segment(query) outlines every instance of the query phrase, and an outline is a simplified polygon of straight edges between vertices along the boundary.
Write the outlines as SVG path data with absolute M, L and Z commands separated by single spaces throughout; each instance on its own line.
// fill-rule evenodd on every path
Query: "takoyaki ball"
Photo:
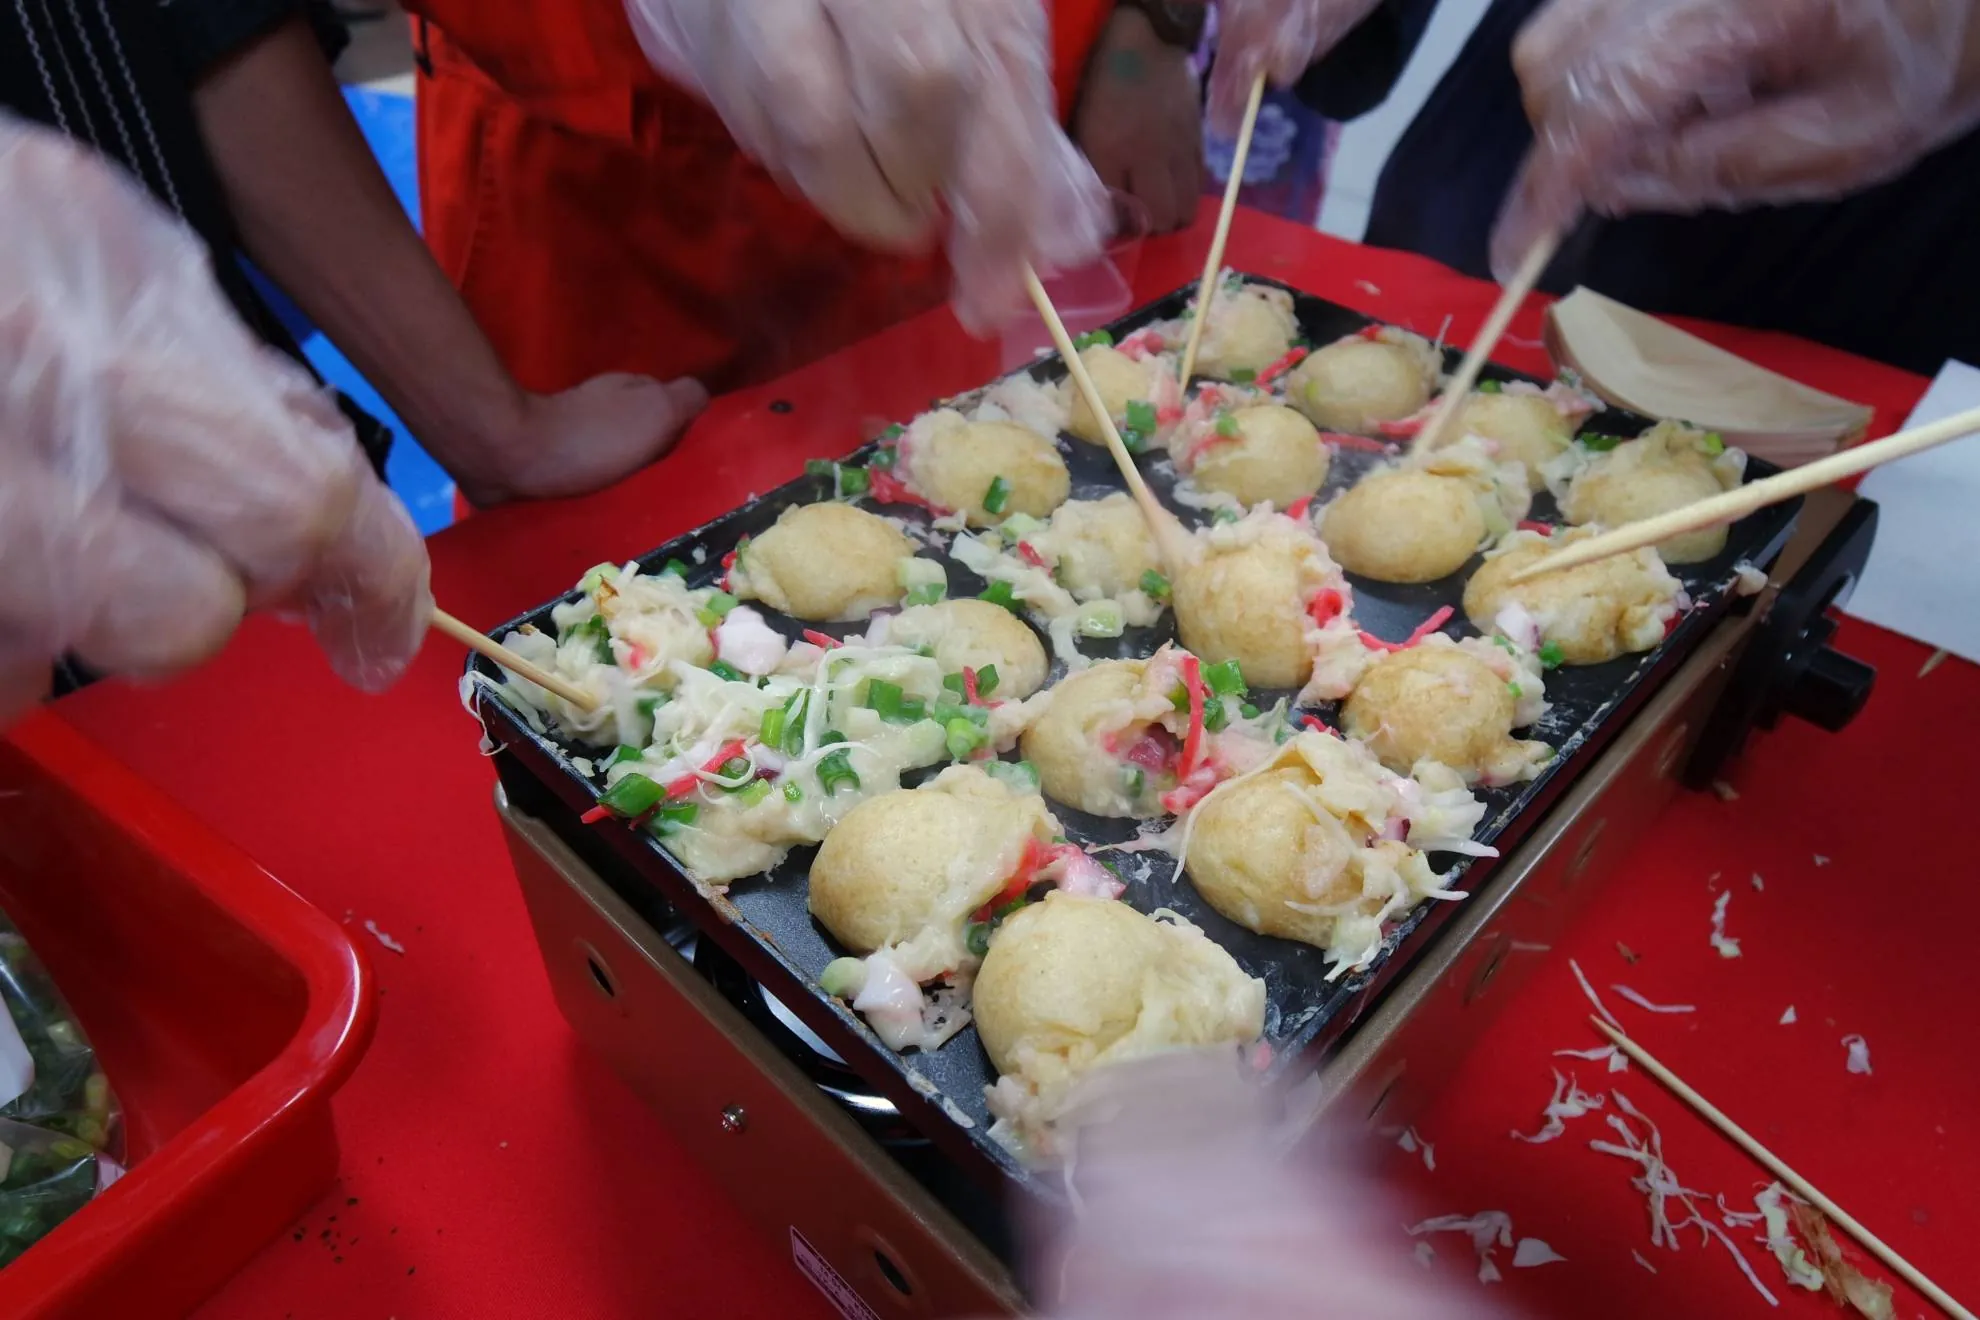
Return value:
M 1574 479 L 1561 503 L 1562 514 L 1573 524 L 1597 523 L 1613 528 L 1667 512 L 1738 486 L 1744 468 L 1744 455 L 1723 445 L 1715 436 L 1667 422 L 1592 459 Z M 1728 529 L 1723 525 L 1677 535 L 1655 547 L 1666 564 L 1689 564 L 1712 559 L 1725 548 Z
M 1184 868 L 1198 893 L 1226 918 L 1259 933 L 1327 947 L 1333 935 L 1335 917 L 1302 909 L 1349 902 L 1361 891 L 1351 864 L 1361 844 L 1335 816 L 1313 805 L 1309 796 L 1319 781 L 1304 763 L 1288 757 L 1288 763 L 1224 787 L 1205 800 L 1193 822 Z
M 1160 813 L 1160 803 L 1150 798 L 1139 802 L 1128 795 L 1122 762 L 1103 745 L 1102 740 L 1127 728 L 1133 721 L 1132 706 L 1147 663 L 1140 660 L 1103 661 L 1066 677 L 1052 688 L 1047 705 L 1021 737 L 1021 755 L 1035 767 L 1044 796 L 1091 815 L 1117 817 Z
M 931 646 L 936 660 L 945 673 L 959 673 L 965 668 L 980 671 L 993 664 L 997 672 L 996 699 L 1021 700 L 1042 688 L 1050 666 L 1043 645 L 1035 632 L 1008 609 L 971 597 L 906 608 L 888 622 L 888 642 L 909 646 Z
M 1315 539 L 1290 518 L 1276 514 L 1263 525 L 1238 524 L 1213 530 L 1204 540 L 1202 555 L 1182 570 L 1174 584 L 1173 606 L 1182 643 L 1208 665 L 1236 659 L 1249 684 L 1266 688 L 1299 688 L 1311 674 L 1312 658 L 1306 639 L 1306 603 L 1338 577 L 1338 570 Z
M 1257 373 L 1287 354 L 1298 331 L 1291 294 L 1269 286 L 1246 284 L 1234 292 L 1220 292 L 1213 298 L 1211 319 L 1204 329 L 1195 365 L 1197 375 L 1226 379 L 1239 372 Z
M 972 992 L 979 1037 L 998 1072 L 1023 1076 L 1050 1098 L 1086 1068 L 1170 1049 L 1249 1043 L 1263 1031 L 1264 983 L 1245 974 L 1230 954 L 1191 925 L 1148 918 L 1122 902 L 1055 892 L 1007 917 L 993 937 Z
M 1049 842 L 1057 826 L 1036 794 L 1017 792 L 973 766 L 957 766 L 921 788 L 886 793 L 858 804 L 829 831 L 812 864 L 809 880 L 809 910 L 844 947 L 860 955 L 909 942 L 931 927 L 952 928 L 958 939 L 967 916 L 997 894 L 1019 867 L 1030 841 Z
M 1147 571 L 1161 571 L 1162 563 L 1145 515 L 1129 494 L 1117 492 L 1099 500 L 1070 500 L 1053 513 L 1048 536 L 1057 561 L 1057 578 L 1077 599 L 1118 598 L 1139 588 Z
M 1494 442 L 1500 461 L 1518 461 L 1524 465 L 1530 489 L 1537 491 L 1545 485 L 1540 466 L 1564 451 L 1573 439 L 1570 424 L 1547 398 L 1532 394 L 1503 392 L 1481 393 L 1470 396 L 1459 409 L 1448 434 L 1452 436 L 1473 435 Z
M 1276 403 L 1240 407 L 1231 414 L 1240 434 L 1205 448 L 1189 472 L 1190 479 L 1201 489 L 1229 494 L 1247 506 L 1269 501 L 1281 510 L 1317 492 L 1325 481 L 1332 456 L 1312 424 L 1297 411 Z
M 1434 354 L 1419 337 L 1409 336 L 1418 343 L 1378 338 L 1352 337 L 1316 349 L 1287 375 L 1287 400 L 1322 429 L 1372 434 L 1381 423 L 1408 417 L 1426 404 L 1436 383 L 1438 368 Z
M 913 459 L 913 480 L 925 496 L 938 505 L 964 512 L 971 526 L 990 526 L 1013 512 L 1044 519 L 1068 497 L 1071 480 L 1065 463 L 1051 439 L 1013 422 L 986 421 L 939 429 L 918 442 Z M 1000 478 L 1006 487 L 1001 507 L 993 513 L 984 504 L 993 484 Z
M 806 621 L 842 621 L 860 619 L 899 600 L 901 592 L 897 575 L 899 560 L 913 556 L 915 546 L 897 526 L 882 517 L 840 502 L 789 507 L 774 525 L 743 548 L 731 570 L 731 588 L 739 598 L 759 600 L 774 609 Z
M 1414 583 L 1436 581 L 1457 571 L 1475 552 L 1488 531 L 1474 488 L 1464 480 L 1413 469 L 1388 469 L 1373 472 L 1327 507 L 1320 534 L 1337 562 L 1349 572 L 1383 582 Z
M 1130 402 L 1149 400 L 1153 389 L 1154 362 L 1147 359 L 1136 361 L 1112 346 L 1095 344 L 1081 350 L 1079 356 L 1117 427 L 1124 426 L 1127 407 Z M 1095 445 L 1106 445 L 1105 433 L 1081 390 L 1073 389 L 1068 431 L 1077 438 Z
M 1506 757 L 1517 703 L 1509 683 L 1483 661 L 1454 645 L 1421 644 L 1385 655 L 1369 667 L 1342 708 L 1342 726 L 1348 736 L 1364 742 L 1386 768 L 1406 775 L 1419 760 L 1440 762 L 1471 782 L 1487 776 Z
M 1462 602 L 1467 616 L 1481 632 L 1491 633 L 1506 610 L 1514 608 L 1513 626 L 1536 629 L 1535 650 L 1550 642 L 1558 646 L 1564 663 L 1578 665 L 1603 663 L 1624 654 L 1654 649 L 1665 637 L 1667 623 L 1678 615 L 1677 598 L 1682 585 L 1669 573 L 1654 550 L 1648 547 L 1514 584 L 1509 580 L 1516 571 L 1589 534 L 1580 529 L 1549 537 L 1518 530 L 1504 538 L 1467 583 Z

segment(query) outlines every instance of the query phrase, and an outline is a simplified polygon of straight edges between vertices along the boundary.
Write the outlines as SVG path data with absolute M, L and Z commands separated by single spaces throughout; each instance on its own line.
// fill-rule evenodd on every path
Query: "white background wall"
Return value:
M 1388 155 L 1476 25 L 1492 0 L 1442 0 L 1424 37 L 1391 97 L 1375 110 L 1344 127 L 1330 169 L 1317 227 L 1330 235 L 1358 241 L 1364 234 L 1377 177 Z

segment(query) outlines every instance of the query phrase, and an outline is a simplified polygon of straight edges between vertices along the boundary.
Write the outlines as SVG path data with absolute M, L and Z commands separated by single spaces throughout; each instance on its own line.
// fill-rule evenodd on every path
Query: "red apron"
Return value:
M 697 377 L 717 392 L 775 376 L 942 301 L 947 281 L 939 256 L 907 259 L 868 252 L 837 236 L 818 214 L 743 156 L 711 110 L 655 75 L 638 48 L 619 0 L 410 0 L 421 67 L 417 104 L 418 165 L 425 238 L 519 383 L 533 391 L 556 392 L 605 370 Z M 1065 113 L 1112 0 L 1056 0 L 1053 35 L 1060 109 Z

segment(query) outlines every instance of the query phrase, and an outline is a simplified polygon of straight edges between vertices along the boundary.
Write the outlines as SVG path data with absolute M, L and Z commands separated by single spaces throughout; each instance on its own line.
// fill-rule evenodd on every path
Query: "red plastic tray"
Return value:
M 347 934 L 231 845 L 63 722 L 44 715 L 27 720 L 0 743 L 0 902 L 46 965 L 93 1041 L 124 1109 L 130 1173 L 0 1273 L 0 1316 L 84 1320 L 182 1315 L 209 1294 L 319 1197 L 337 1173 L 338 1151 L 329 1102 L 369 1045 L 377 1013 L 372 972 Z

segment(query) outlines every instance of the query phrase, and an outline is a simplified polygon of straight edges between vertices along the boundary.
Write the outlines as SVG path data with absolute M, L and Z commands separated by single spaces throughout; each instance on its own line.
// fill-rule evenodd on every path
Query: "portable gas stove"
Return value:
M 1012 1271 L 1011 1198 L 1060 1194 L 987 1137 L 980 1090 L 991 1074 L 970 1031 L 931 1054 L 895 1055 L 814 979 L 834 951 L 804 911 L 804 853 L 762 880 L 737 882 L 726 897 L 704 898 L 647 835 L 579 822 L 598 792 L 563 745 L 532 730 L 501 700 L 477 702 L 498 751 L 496 805 L 561 1011 L 707 1162 L 746 1213 L 790 1250 L 794 1262 L 850 1318 L 1018 1312 L 1026 1302 Z M 1465 872 L 1466 901 L 1426 905 L 1398 924 L 1373 968 L 1329 984 L 1289 946 L 1221 923 L 1185 886 L 1130 878 L 1129 901 L 1179 907 L 1268 984 L 1272 1081 L 1306 1088 L 1317 1113 L 1397 1127 L 1407 1123 L 1538 960 L 1518 950 L 1552 942 L 1680 786 L 1709 784 L 1751 731 L 1792 714 L 1838 730 L 1862 707 L 1874 674 L 1826 645 L 1835 630 L 1827 612 L 1845 598 L 1869 553 L 1876 506 L 1833 490 L 1737 523 L 1723 560 L 1678 571 L 1697 604 L 1655 651 L 1561 677 L 1560 756 L 1535 784 L 1486 791 L 1489 813 L 1478 837 L 1504 854 Z M 651 562 L 690 556 L 713 565 L 742 535 L 768 524 L 787 504 L 820 497 L 818 478 L 804 478 L 653 552 Z M 1357 583 L 1357 612 L 1401 632 L 1436 604 L 1436 590 Z M 1301 326 L 1320 343 L 1361 323 L 1362 317 L 1299 294 Z M 1733 561 L 1739 558 L 1770 570 L 1766 589 L 1742 598 L 1731 589 Z M 1122 320 L 1117 335 L 1180 309 L 1182 292 Z M 1060 811 L 1072 838 L 1106 838 L 1106 823 Z M 1076 495 L 1093 486 L 1074 453 Z M 1147 654 L 1157 642 L 1131 636 L 1121 644 Z M 1043 379 L 1063 368 L 1053 360 L 1029 368 Z M 547 622 L 549 604 L 520 621 Z

